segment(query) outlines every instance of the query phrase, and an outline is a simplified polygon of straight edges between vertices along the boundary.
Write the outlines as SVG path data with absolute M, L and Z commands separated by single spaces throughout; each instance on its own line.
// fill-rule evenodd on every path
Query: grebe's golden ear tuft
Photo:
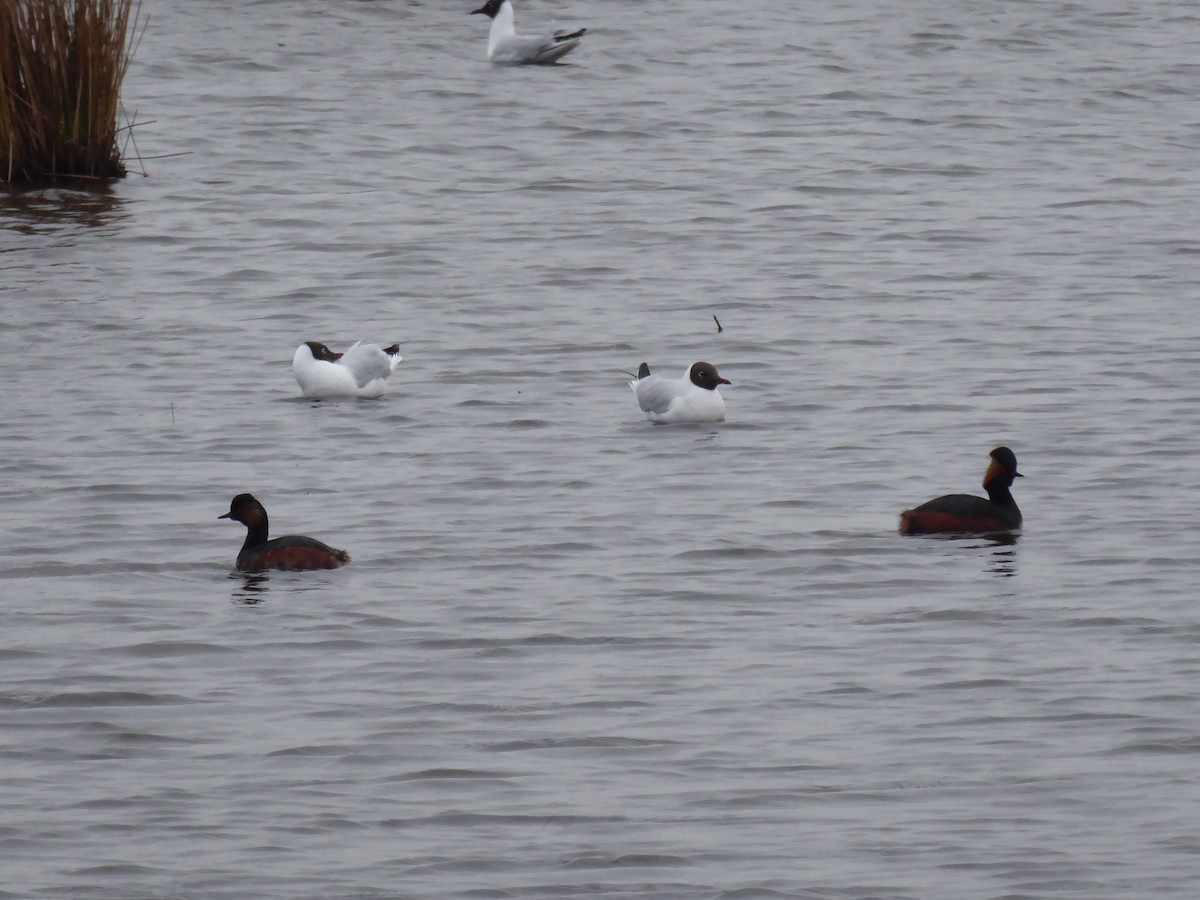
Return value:
M 1023 477 L 1017 470 L 1017 461 L 1014 453 L 1006 447 L 999 447 L 991 451 L 989 465 L 985 473 L 982 484 L 985 488 L 994 482 L 1002 481 L 1010 485 L 1015 477 Z

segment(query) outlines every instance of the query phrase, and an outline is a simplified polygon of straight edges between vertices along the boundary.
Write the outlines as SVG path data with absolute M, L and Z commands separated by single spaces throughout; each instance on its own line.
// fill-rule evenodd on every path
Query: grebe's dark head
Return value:
M 230 519 L 249 526 L 260 524 L 266 521 L 267 515 L 264 507 L 254 496 L 248 493 L 243 493 L 235 496 L 231 502 L 230 511 L 218 517 L 220 519 Z

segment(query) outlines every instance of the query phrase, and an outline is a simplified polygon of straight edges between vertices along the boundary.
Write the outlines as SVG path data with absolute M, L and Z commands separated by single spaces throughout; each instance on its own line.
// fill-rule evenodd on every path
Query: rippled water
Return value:
M 518 28 L 588 25 L 585 44 L 559 68 L 491 68 L 483 59 L 487 25 L 464 4 L 144 2 L 149 21 L 125 88 L 148 173 L 105 188 L 13 194 L 0 199 L 4 642 L 0 652 L 0 897 L 417 897 L 1192 898 L 1200 894 L 1195 513 L 1198 400 L 1198 15 L 1184 3 L 970 2 L 785 7 L 770 3 L 520 4 Z M 993 445 L 1016 449 L 1026 530 L 1015 544 L 899 537 L 897 512 L 938 493 L 975 490 Z M 302 402 L 288 364 L 302 339 L 345 343 L 403 340 L 406 362 L 381 401 Z M 352 566 L 328 573 L 230 575 L 244 530 L 216 518 L 240 490 L 264 500 L 276 533 L 305 532 L 351 551 Z M 671 374 L 704 357 L 732 381 L 723 426 L 658 428 L 642 420 L 622 373 L 644 360 Z

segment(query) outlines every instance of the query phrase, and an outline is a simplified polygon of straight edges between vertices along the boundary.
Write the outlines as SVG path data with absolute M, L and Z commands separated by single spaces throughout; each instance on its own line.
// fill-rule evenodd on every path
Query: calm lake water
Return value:
M 487 22 L 451 3 L 144 0 L 145 30 L 124 89 L 146 171 L 107 187 L 0 195 L 4 645 L 0 649 L 0 897 L 885 898 L 889 900 L 1200 897 L 1200 613 L 1196 608 L 1200 299 L 1200 13 L 1185 3 L 936 2 L 520 4 L 518 29 L 591 28 L 567 66 L 499 69 L 484 61 Z M 995 445 L 1016 450 L 1026 528 L 1016 543 L 900 537 L 897 513 L 942 492 L 975 491 Z M 380 401 L 300 401 L 289 359 L 303 339 L 342 347 L 359 338 L 403 344 L 404 364 Z M 351 552 L 353 565 L 335 572 L 231 575 L 245 529 L 217 518 L 241 490 L 264 501 L 275 533 L 305 532 Z M 704 358 L 729 378 L 726 424 L 676 428 L 645 423 L 625 380 L 642 360 L 671 375 Z

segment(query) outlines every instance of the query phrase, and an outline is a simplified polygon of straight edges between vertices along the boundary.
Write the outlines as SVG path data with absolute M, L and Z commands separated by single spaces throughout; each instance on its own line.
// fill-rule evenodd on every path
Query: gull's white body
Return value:
M 314 358 L 313 353 L 307 344 L 301 344 L 295 352 L 292 366 L 294 374 L 304 397 L 318 399 L 330 397 L 378 397 L 383 393 L 389 377 L 403 359 L 399 354 L 390 355 L 375 344 L 365 344 L 359 340 L 334 363 Z
M 659 423 L 699 423 L 724 421 L 725 415 L 725 403 L 717 389 L 710 390 L 699 387 L 690 380 L 690 366 L 681 379 L 665 378 L 652 373 L 643 378 L 629 382 L 647 419 Z
M 492 20 L 487 51 L 487 59 L 496 63 L 523 64 L 547 64 L 555 62 L 578 45 L 580 32 L 570 35 L 560 32 L 544 37 L 525 37 L 517 35 L 515 31 L 512 3 L 505 0 Z

